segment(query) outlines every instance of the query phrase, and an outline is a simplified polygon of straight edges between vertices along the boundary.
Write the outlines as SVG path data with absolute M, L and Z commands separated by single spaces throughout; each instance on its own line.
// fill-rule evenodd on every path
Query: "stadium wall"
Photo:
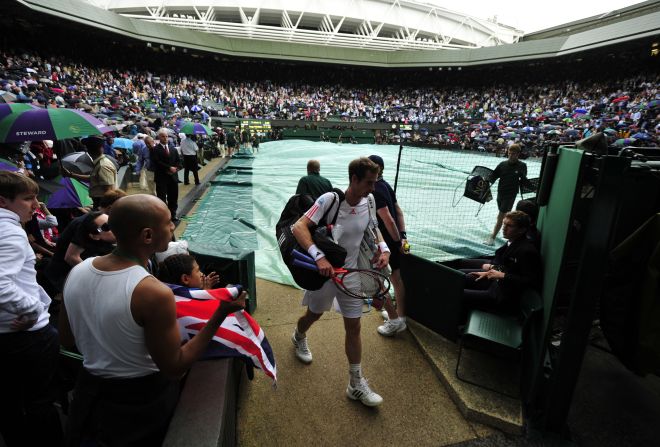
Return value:
M 660 2 L 647 14 L 573 34 L 492 47 L 449 51 L 412 51 L 406 50 L 391 52 L 373 51 L 369 49 L 354 49 L 232 38 L 128 18 L 78 0 L 16 0 L 32 10 L 138 39 L 150 44 L 173 46 L 243 57 L 300 61 L 393 68 L 400 67 L 454 67 L 480 65 L 555 57 L 646 37 L 660 35 Z

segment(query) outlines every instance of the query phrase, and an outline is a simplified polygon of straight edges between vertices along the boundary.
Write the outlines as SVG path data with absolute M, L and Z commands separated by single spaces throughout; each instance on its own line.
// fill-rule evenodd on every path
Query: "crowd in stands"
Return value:
M 74 60 L 6 50 L 0 54 L 0 89 L 6 99 L 52 107 L 76 107 L 87 111 L 136 135 L 142 122 L 157 120 L 172 127 L 177 119 L 190 118 L 208 123 L 210 117 L 294 120 L 314 123 L 321 121 L 384 123 L 400 125 L 401 130 L 384 132 L 380 142 L 412 141 L 461 147 L 474 150 L 497 151 L 506 147 L 505 143 L 521 142 L 523 146 L 540 147 L 548 140 L 574 141 L 599 131 L 605 131 L 612 142 L 633 138 L 618 143 L 655 146 L 658 142 L 660 103 L 659 74 L 639 75 L 616 80 L 595 82 L 557 81 L 550 83 L 513 83 L 483 87 L 443 86 L 416 87 L 392 85 L 361 86 L 353 87 L 339 83 L 309 83 L 294 80 L 288 81 L 204 78 L 176 73 L 161 73 L 146 69 L 130 69 L 90 66 Z

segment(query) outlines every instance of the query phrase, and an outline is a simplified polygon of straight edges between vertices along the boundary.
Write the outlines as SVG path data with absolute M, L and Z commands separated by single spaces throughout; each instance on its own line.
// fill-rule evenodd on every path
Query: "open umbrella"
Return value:
M 0 122 L 0 142 L 6 143 L 13 142 L 22 142 L 32 140 L 59 140 L 76 137 L 102 134 L 107 131 L 106 126 L 101 121 L 86 113 L 78 110 L 62 108 L 50 109 L 34 109 L 10 114 Z
M 198 105 L 194 105 L 189 109 L 193 112 L 198 112 L 202 110 L 202 108 Z
M 618 147 L 621 147 L 633 144 L 637 140 L 634 138 L 621 138 L 623 139 L 619 139 L 614 142 L 614 145 Z
M 196 123 L 188 122 L 182 126 L 178 131 L 187 135 L 210 135 L 214 133 L 211 128 L 201 123 Z
M 554 129 L 547 132 L 548 135 L 560 135 L 561 133 L 561 131 L 556 129 Z
M 20 169 L 14 163 L 6 159 L 2 158 L 0 158 L 0 171 L 5 171 L 16 172 Z
M 607 128 L 603 131 L 605 134 L 612 135 L 616 134 L 616 130 L 611 128 Z
M 570 136 L 575 136 L 579 135 L 579 131 L 574 129 L 570 129 L 566 131 L 565 130 L 565 135 Z
M 115 138 L 113 143 L 112 146 L 114 148 L 126 149 L 127 150 L 132 150 L 133 146 L 133 142 L 131 139 L 125 138 Z
M 651 139 L 651 136 L 649 134 L 641 132 L 639 132 L 632 135 L 632 138 L 642 140 L 646 140 Z
M 6 91 L 0 90 L 0 103 L 8 103 L 16 101 L 17 97 L 17 96 L 10 92 Z
M 649 101 L 646 105 L 646 108 L 651 109 L 660 106 L 660 100 L 655 99 L 657 100 L 653 100 Z
M 62 166 L 67 169 L 75 173 L 86 175 L 92 171 L 93 167 L 93 162 L 91 158 L 87 152 L 74 152 L 64 156 L 61 160 Z
M 47 198 L 45 200 L 47 207 L 52 209 L 61 208 L 72 208 L 83 207 L 92 205 L 92 201 L 89 195 L 89 187 L 85 184 L 77 180 L 59 176 L 51 182 L 61 185 L 62 188 L 50 194 L 46 194 Z
M 576 114 L 586 114 L 587 112 L 587 110 L 583 108 L 576 108 L 575 111 Z
M 613 100 L 612 99 L 612 103 L 616 103 L 629 100 L 630 98 L 629 96 L 625 95 L 624 96 L 618 97 Z
M 23 111 L 38 108 L 30 104 L 24 103 L 13 103 L 11 104 L 0 104 L 0 120 L 9 115 L 13 113 L 17 113 Z

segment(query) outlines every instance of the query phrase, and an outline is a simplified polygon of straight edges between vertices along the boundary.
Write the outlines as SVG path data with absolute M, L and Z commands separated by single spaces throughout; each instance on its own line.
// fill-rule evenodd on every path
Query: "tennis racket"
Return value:
M 349 296 L 357 299 L 366 300 L 371 300 L 373 306 L 378 309 L 382 308 L 383 300 L 388 293 L 391 285 L 388 277 L 379 271 L 368 269 L 334 268 L 334 273 L 331 278 L 335 284 L 337 288 Z M 295 249 L 292 250 L 293 260 L 292 264 L 298 267 L 318 272 L 318 267 L 313 258 Z

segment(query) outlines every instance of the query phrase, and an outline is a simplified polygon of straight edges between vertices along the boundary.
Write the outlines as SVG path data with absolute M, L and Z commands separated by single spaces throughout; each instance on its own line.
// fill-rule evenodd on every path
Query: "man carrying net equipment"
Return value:
M 498 209 L 499 211 L 496 223 L 492 233 L 482 242 L 486 245 L 492 246 L 501 228 L 504 217 L 506 213 L 512 210 L 517 195 L 521 185 L 529 185 L 529 181 L 527 178 L 527 165 L 518 159 L 520 154 L 521 148 L 519 144 L 513 144 L 508 150 L 508 159 L 502 162 L 497 166 L 489 180 L 491 185 L 499 179 L 497 198 Z
M 349 382 L 346 393 L 349 398 L 360 401 L 367 406 L 376 406 L 382 403 L 383 398 L 371 390 L 366 379 L 362 376 L 361 363 L 362 349 L 360 331 L 360 319 L 362 315 L 363 300 L 351 296 L 335 286 L 336 281 L 327 281 L 319 290 L 305 291 L 303 302 L 307 307 L 305 314 L 298 320 L 292 339 L 297 358 L 304 363 L 311 363 L 312 355 L 307 343 L 306 332 L 326 311 L 330 310 L 335 297 L 343 317 L 345 332 L 345 350 L 349 365 Z M 370 213 L 367 197 L 373 192 L 380 167 L 364 156 L 349 163 L 349 186 L 345 193 L 345 199 L 339 205 L 339 214 L 333 229 L 333 236 L 337 243 L 346 249 L 347 255 L 343 268 L 348 269 L 357 268 L 359 249 L 365 231 L 370 222 Z M 333 193 L 326 193 L 319 197 L 314 204 L 293 227 L 293 234 L 299 244 L 314 261 L 319 273 L 329 278 L 335 275 L 335 269 L 326 258 L 325 254 L 314 244 L 310 229 L 314 228 L 326 213 L 328 208 L 334 206 Z M 374 269 L 379 270 L 389 263 L 389 249 L 380 236 L 378 238 L 380 251 L 374 264 Z M 346 277 L 349 282 L 347 289 L 353 292 L 360 287 L 359 282 Z

